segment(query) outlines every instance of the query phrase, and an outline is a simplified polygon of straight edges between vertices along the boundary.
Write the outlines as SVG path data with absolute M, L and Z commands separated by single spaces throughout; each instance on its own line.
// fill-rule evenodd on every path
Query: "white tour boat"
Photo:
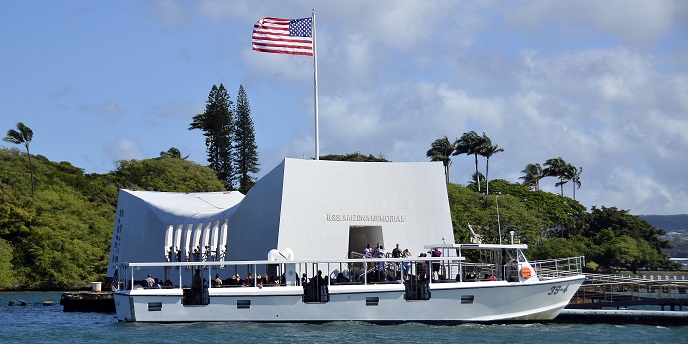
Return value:
M 223 261 L 118 263 L 113 286 L 118 321 L 131 322 L 207 322 L 228 321 L 317 323 L 336 321 L 361 321 L 375 323 L 419 322 L 423 323 L 504 322 L 544 321 L 552 319 L 566 306 L 583 281 L 582 268 L 585 260 L 581 257 L 528 262 L 522 250 L 528 247 L 524 244 L 437 244 L 423 247 L 440 251 L 441 257 L 428 256 L 400 258 L 367 258 L 332 260 L 297 260 L 291 250 L 271 250 L 266 261 Z M 162 277 L 159 282 L 150 287 L 146 280 L 151 274 Z M 266 280 L 258 280 L 258 275 L 270 277 Z

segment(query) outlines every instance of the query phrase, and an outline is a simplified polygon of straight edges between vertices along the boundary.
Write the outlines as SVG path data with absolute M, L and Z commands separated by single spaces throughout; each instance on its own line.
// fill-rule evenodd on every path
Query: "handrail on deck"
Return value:
M 573 257 L 561 258 L 546 260 L 540 260 L 529 262 L 539 276 L 544 279 L 570 276 L 582 274 L 584 264 L 585 264 L 583 255 L 578 257 Z

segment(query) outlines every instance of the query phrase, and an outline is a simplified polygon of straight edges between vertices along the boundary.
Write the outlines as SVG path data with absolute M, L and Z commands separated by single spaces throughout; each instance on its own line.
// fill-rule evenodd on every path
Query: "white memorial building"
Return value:
M 181 193 L 120 190 L 113 234 L 107 276 L 113 276 L 116 263 L 127 262 L 265 260 L 273 248 L 294 259 L 342 259 L 354 252 L 362 253 L 367 243 L 374 246 L 379 242 L 389 253 L 398 243 L 402 249 L 408 248 L 416 258 L 425 245 L 441 243 L 454 244 L 454 239 L 443 166 L 441 162 L 351 162 L 316 160 L 286 159 L 257 182 L 247 195 L 236 192 Z

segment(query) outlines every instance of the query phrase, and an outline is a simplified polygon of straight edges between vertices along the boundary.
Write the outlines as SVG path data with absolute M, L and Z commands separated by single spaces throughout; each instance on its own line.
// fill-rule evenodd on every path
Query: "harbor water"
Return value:
M 492 325 L 466 324 L 451 326 L 435 326 L 419 324 L 385 325 L 376 325 L 354 322 L 339 322 L 316 325 L 312 324 L 214 323 L 156 324 L 118 323 L 113 314 L 89 313 L 64 313 L 59 303 L 61 292 L 7 292 L 0 295 L 0 343 L 11 343 L 145 343 L 249 342 L 280 343 L 327 343 L 396 342 L 405 343 L 418 342 L 441 343 L 647 343 L 688 343 L 688 326 L 667 327 L 661 326 L 631 325 L 538 324 Z M 44 301 L 53 301 L 53 306 L 43 306 Z M 20 300 L 26 302 L 27 306 L 19 306 Z M 8 306 L 10 301 L 15 301 L 16 306 Z M 438 308 L 438 312 L 451 311 Z

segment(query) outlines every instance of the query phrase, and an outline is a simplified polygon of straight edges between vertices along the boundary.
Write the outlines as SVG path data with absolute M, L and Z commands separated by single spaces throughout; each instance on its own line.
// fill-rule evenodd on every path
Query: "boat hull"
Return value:
M 584 276 L 580 275 L 530 283 L 497 281 L 493 282 L 467 282 L 431 283 L 429 287 L 431 297 L 427 300 L 406 300 L 404 285 L 399 283 L 362 285 L 329 285 L 329 301 L 321 303 L 303 303 L 303 287 L 287 287 L 209 288 L 210 303 L 206 305 L 182 305 L 182 289 L 138 289 L 116 292 L 114 296 L 118 321 L 167 323 L 176 322 L 209 322 L 228 321 L 269 322 L 296 322 L 317 323 L 337 321 L 358 321 L 376 323 L 392 323 L 415 322 L 427 323 L 502 322 L 543 321 L 554 319 L 566 305 L 584 280 Z

